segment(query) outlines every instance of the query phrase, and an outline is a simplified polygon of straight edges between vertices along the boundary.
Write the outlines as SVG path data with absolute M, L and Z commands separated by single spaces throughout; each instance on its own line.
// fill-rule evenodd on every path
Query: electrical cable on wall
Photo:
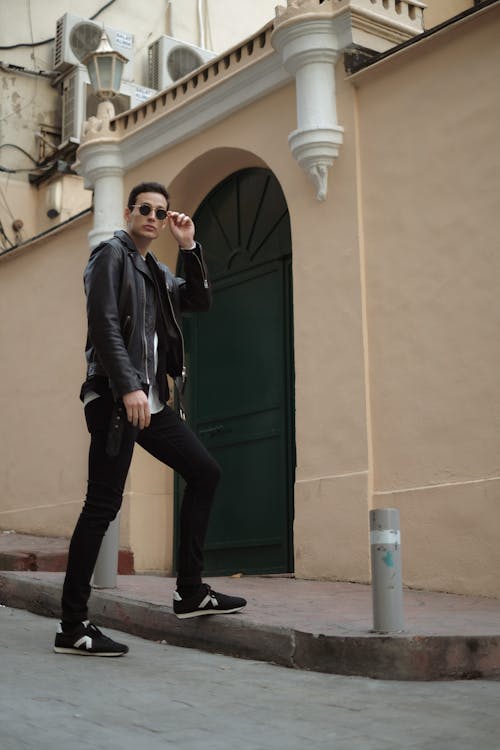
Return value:
M 25 66 L 17 65 L 0 61 L 0 70 L 7 73 L 11 73 L 25 75 L 31 75 L 39 77 L 54 78 L 58 73 L 42 70 L 37 70 L 26 68 Z
M 0 46 L 0 50 L 8 50 L 20 48 L 32 48 L 44 45 L 54 41 L 55 37 L 52 37 L 38 42 L 24 43 L 17 43 L 13 45 L 4 46 Z M 88 19 L 93 20 L 96 18 L 105 10 L 117 0 L 110 0 L 106 4 L 99 9 L 95 14 Z
M 36 160 L 31 154 L 21 147 L 15 144 L 9 143 L 4 143 L 0 144 L 0 149 L 3 148 L 8 147 L 16 149 L 20 151 L 30 159 L 34 164 L 38 166 L 38 162 Z
M 47 171 L 47 170 L 52 168 L 54 162 L 47 164 L 42 165 L 37 162 L 35 158 L 31 154 L 21 147 L 15 144 L 9 143 L 0 144 L 0 149 L 2 148 L 9 147 L 18 150 L 26 156 L 32 161 L 35 166 L 28 168 L 8 168 L 0 165 L 0 172 L 11 174 L 19 173 L 24 172 L 33 172 L 33 170 Z
M 15 219 L 14 215 L 9 205 L 4 191 L 2 187 L 0 185 L 0 198 L 2 199 L 4 206 L 6 210 L 10 216 L 10 218 L 11 218 L 13 222 Z
M 61 222 L 55 227 L 51 227 L 31 237 L 27 242 L 32 242 L 38 239 L 49 235 L 64 226 L 76 221 L 80 218 L 84 216 L 92 213 L 92 208 L 87 208 Z M 0 255 L 1 256 L 5 255 L 10 252 L 17 249 L 21 245 L 26 243 L 21 243 L 18 245 L 12 245 L 11 241 L 7 239 L 11 246 L 10 248 L 4 248 Z
M 2 224 L 0 220 L 0 240 L 2 244 L 4 250 L 7 249 L 5 243 L 9 243 L 8 244 L 11 248 L 15 247 L 14 243 L 9 239 L 5 232 Z

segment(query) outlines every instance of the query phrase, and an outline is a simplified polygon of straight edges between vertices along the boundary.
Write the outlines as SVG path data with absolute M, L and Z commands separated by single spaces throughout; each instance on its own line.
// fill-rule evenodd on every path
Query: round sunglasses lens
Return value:
M 154 210 L 155 215 L 158 220 L 163 221 L 167 215 L 167 211 L 163 209 L 153 209 L 150 205 L 146 204 L 141 204 L 139 207 L 139 213 L 144 216 L 149 216 L 152 210 Z

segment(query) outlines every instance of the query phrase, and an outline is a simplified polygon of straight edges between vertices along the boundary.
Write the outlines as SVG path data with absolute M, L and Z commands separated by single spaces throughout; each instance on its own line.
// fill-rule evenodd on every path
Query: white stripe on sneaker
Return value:
M 202 609 L 204 608 L 211 602 L 214 607 L 218 607 L 218 602 L 215 596 L 208 594 L 206 596 L 201 602 L 198 606 L 198 609 Z
M 92 648 L 93 641 L 91 637 L 89 636 L 83 636 L 83 637 L 77 640 L 74 645 L 75 648 L 81 648 L 79 647 L 85 644 L 86 649 L 89 650 Z

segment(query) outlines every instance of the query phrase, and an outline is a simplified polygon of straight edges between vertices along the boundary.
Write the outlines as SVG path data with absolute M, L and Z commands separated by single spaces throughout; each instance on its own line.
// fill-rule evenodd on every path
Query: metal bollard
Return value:
M 404 627 L 403 602 L 401 567 L 401 548 L 399 510 L 390 508 L 370 510 L 370 532 L 373 611 L 374 631 L 386 633 L 403 631 Z
M 119 549 L 119 528 L 120 530 L 119 515 L 110 524 L 102 542 L 94 570 L 92 584 L 94 588 L 115 588 L 117 580 L 118 557 Z

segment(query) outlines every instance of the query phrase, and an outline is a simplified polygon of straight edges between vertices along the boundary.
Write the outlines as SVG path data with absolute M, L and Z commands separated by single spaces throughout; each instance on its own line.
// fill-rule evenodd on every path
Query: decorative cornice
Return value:
M 319 0 L 287 0 L 287 6 L 277 5 L 276 10 L 275 28 L 282 27 L 289 22 L 293 22 L 298 16 L 305 17 L 306 15 L 310 17 L 331 17 L 332 13 L 331 2 L 322 2 Z
M 422 17 L 426 4 L 420 0 L 287 0 L 287 6 L 276 6 L 276 12 L 275 29 L 295 20 L 298 16 L 304 17 L 333 17 L 347 11 L 353 11 L 376 20 L 385 19 L 401 28 L 405 28 L 411 33 L 418 33 L 423 29 Z
M 287 7 L 279 6 L 276 9 L 275 29 L 296 23 L 298 19 L 305 20 L 315 18 L 330 18 L 335 20 L 340 47 L 344 49 L 352 45 L 358 45 L 380 52 L 385 51 L 391 47 L 423 32 L 423 12 L 426 4 L 418 0 L 289 0 Z
M 246 103 L 244 87 L 248 81 L 251 85 L 262 74 L 277 67 L 276 62 L 268 59 L 275 56 L 271 40 L 274 22 L 269 22 L 255 34 L 199 68 L 193 73 L 189 74 L 164 91 L 149 99 L 134 109 L 116 117 L 112 125 L 121 139 L 155 119 L 163 118 L 166 114 L 185 106 L 188 102 L 204 97 L 206 103 L 208 94 L 225 86 L 230 95 L 236 93 L 238 88 L 243 89 L 239 94 L 240 106 Z M 267 91 L 266 81 L 262 81 L 265 95 Z M 256 74 L 253 69 L 257 67 L 260 72 Z M 282 83 L 289 77 L 284 75 Z
M 273 52 L 255 63 L 239 71 L 237 75 L 229 76 L 207 89 L 201 89 L 197 94 L 170 106 L 152 118 L 143 117 L 141 112 L 129 112 L 116 120 L 116 132 L 126 144 L 122 155 L 125 168 L 130 169 L 145 160 L 200 132 L 244 107 L 290 82 L 292 78 L 282 65 L 280 58 Z M 168 127 L 164 118 L 168 116 Z

